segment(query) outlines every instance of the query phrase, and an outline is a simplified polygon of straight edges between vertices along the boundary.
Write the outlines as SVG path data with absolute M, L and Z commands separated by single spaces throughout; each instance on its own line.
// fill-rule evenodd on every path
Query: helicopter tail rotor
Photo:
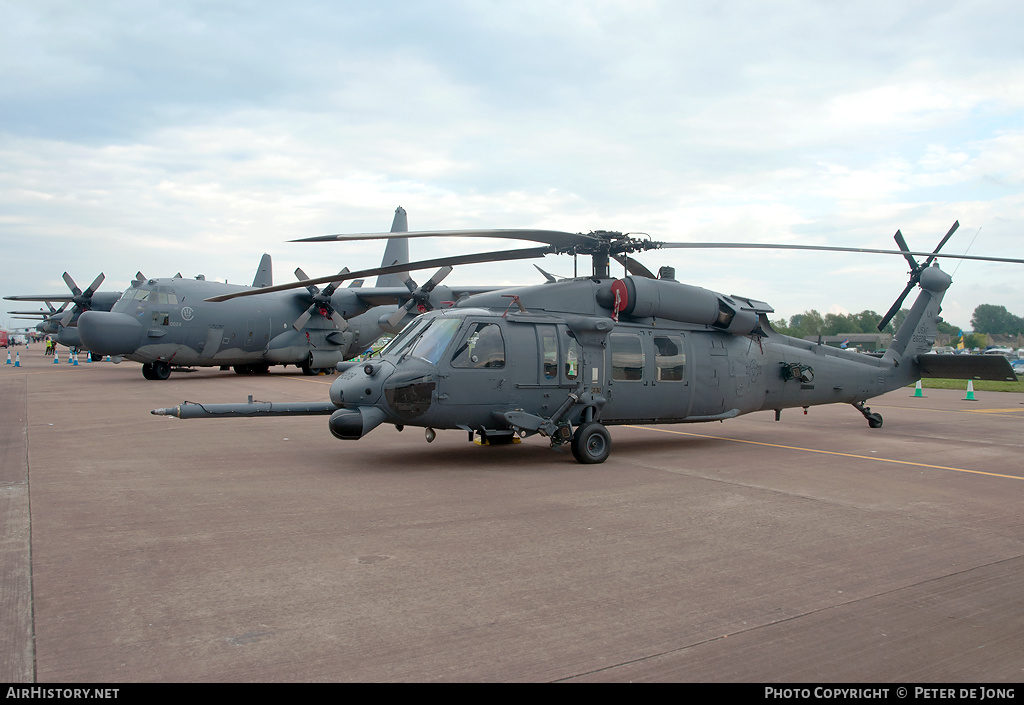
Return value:
M 905 288 L 879 323 L 877 327 L 879 331 L 883 330 L 900 309 L 905 299 L 919 282 L 922 274 L 932 263 L 935 259 L 937 254 L 950 238 L 959 226 L 960 222 L 956 221 L 927 259 L 919 265 L 912 255 L 900 230 L 895 233 L 894 239 L 911 267 L 910 278 Z

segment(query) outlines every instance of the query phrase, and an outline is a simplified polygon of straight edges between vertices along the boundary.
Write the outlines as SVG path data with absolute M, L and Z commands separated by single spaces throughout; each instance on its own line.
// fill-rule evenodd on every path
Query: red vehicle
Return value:
M 9 336 L 8 332 L 0 330 L 0 347 L 7 348 L 9 347 Z

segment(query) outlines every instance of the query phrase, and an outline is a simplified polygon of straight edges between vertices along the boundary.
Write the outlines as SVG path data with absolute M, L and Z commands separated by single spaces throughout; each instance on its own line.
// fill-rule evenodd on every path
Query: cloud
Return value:
M 413 228 L 532 227 L 642 231 L 663 240 L 746 240 L 891 248 L 894 230 L 901 228 L 915 248 L 931 249 L 955 218 L 963 225 L 951 249 L 981 229 L 975 251 L 1024 258 L 1021 248 L 1024 61 L 1017 32 L 1024 10 L 998 2 L 821 3 L 524 2 L 337 3 L 289 2 L 108 3 L 2 2 L 0 93 L 0 246 L 19 271 L 0 285 L 3 295 L 34 292 L 68 268 L 77 278 L 102 269 L 110 286 L 124 286 L 139 267 L 154 276 L 180 271 L 247 282 L 262 251 L 274 254 L 278 271 L 376 264 L 378 245 L 300 246 L 284 241 L 329 232 L 386 230 L 396 205 L 407 207 Z M 885 310 L 903 286 L 901 258 L 854 264 L 843 256 L 672 252 L 643 257 L 649 267 L 671 262 L 689 282 L 768 300 L 787 317 L 806 309 Z M 947 299 L 949 312 L 993 302 L 1024 316 L 1024 290 L 1015 267 L 963 265 Z M 540 280 L 528 263 L 464 268 L 450 276 L 456 282 Z M 491 250 L 494 242 L 415 242 L 413 255 Z M 571 272 L 571 262 L 543 263 L 551 271 Z

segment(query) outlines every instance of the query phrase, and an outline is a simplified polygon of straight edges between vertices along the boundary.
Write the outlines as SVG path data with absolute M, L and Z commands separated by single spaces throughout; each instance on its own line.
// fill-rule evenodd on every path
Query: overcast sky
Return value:
M 664 241 L 742 241 L 892 248 L 899 228 L 913 249 L 930 251 L 957 218 L 962 226 L 943 251 L 1024 258 L 1024 4 L 1002 1 L 762 2 L 617 1 L 562 2 L 411 1 L 407 2 L 0 0 L 0 296 L 66 291 L 60 274 L 67 270 L 83 289 L 102 270 L 105 290 L 122 290 L 140 269 L 149 277 L 198 274 L 248 285 L 262 253 L 273 255 L 276 283 L 290 281 L 297 265 L 313 276 L 378 265 L 383 244 L 293 244 L 286 240 L 330 233 L 388 230 L 397 205 L 407 208 L 411 229 L 536 227 L 581 232 L 599 229 L 642 232 Z M 907 283 L 903 258 L 872 255 L 675 251 L 639 255 L 650 269 L 672 263 L 680 281 L 768 301 L 782 318 L 813 308 L 823 312 L 885 311 Z M 990 302 L 1024 316 L 1024 265 L 944 262 L 955 281 L 943 304 L 946 321 L 967 328 L 975 306 Z M 530 262 L 460 267 L 446 282 L 484 285 L 540 283 Z M 529 242 L 413 240 L 413 258 L 514 247 Z M 572 259 L 549 257 L 538 263 L 555 274 L 572 275 Z

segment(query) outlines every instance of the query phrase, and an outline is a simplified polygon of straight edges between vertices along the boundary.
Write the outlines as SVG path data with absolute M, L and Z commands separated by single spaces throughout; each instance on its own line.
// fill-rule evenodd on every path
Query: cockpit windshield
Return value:
M 127 303 L 133 301 L 144 303 L 148 302 L 158 304 L 177 305 L 178 301 L 177 295 L 172 287 L 168 286 L 157 286 L 150 288 L 133 287 L 128 288 L 122 295 L 119 301 Z
M 382 355 L 396 355 L 403 356 L 407 354 L 421 358 L 433 364 L 438 362 L 442 354 L 451 342 L 463 319 L 439 317 L 427 320 L 422 319 L 409 326 L 401 333 L 382 351 Z
M 383 357 L 387 355 L 395 354 L 406 349 L 408 343 L 415 338 L 427 323 L 427 319 L 421 318 L 416 319 L 405 327 L 381 349 L 379 355 Z

